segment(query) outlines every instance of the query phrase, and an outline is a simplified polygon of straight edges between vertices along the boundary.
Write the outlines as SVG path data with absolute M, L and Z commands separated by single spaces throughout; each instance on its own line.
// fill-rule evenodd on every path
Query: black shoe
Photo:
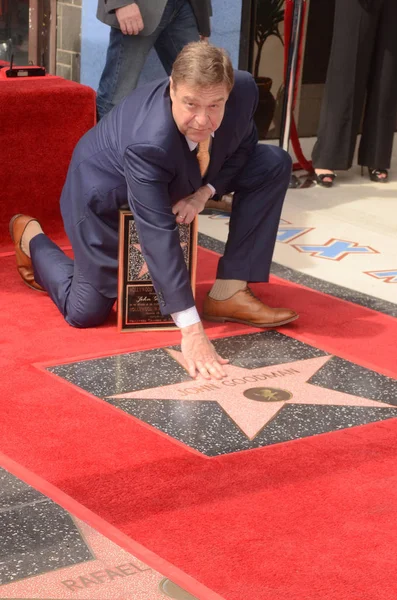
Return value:
M 315 171 L 314 175 L 315 181 L 320 185 L 324 187 L 329 188 L 333 186 L 334 179 L 337 177 L 336 173 L 332 172 L 328 173 L 324 173 L 318 174 Z M 331 181 L 325 181 L 325 179 L 331 179 Z
M 368 172 L 370 180 L 376 182 L 384 183 L 388 182 L 388 170 L 384 169 L 377 169 L 369 168 L 368 166 Z

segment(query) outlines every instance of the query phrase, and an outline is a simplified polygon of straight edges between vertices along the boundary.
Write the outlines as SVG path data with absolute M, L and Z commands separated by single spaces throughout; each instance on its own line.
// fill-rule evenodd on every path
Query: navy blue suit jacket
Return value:
M 205 181 L 201 179 L 198 163 L 194 152 L 190 152 L 185 137 L 179 132 L 172 117 L 168 78 L 137 88 L 81 139 L 75 149 L 61 197 L 61 208 L 66 231 L 72 243 L 76 264 L 86 280 L 106 297 L 117 297 L 118 226 L 119 209 L 128 203 L 135 219 L 143 254 L 147 262 L 163 315 L 189 308 L 195 304 L 179 240 L 178 230 L 172 208 L 174 203 L 192 193 L 209 181 L 220 196 L 230 189 L 232 181 L 243 167 L 257 143 L 257 134 L 253 119 L 258 97 L 257 87 L 250 73 L 236 70 L 234 87 L 227 102 L 224 118 L 213 140 L 210 163 Z

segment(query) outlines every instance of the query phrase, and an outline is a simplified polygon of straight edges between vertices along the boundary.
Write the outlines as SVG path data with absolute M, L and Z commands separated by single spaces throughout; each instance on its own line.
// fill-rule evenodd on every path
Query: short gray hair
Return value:
M 234 72 L 230 57 L 224 49 L 212 45 L 205 41 L 188 43 L 178 55 L 174 63 L 171 75 L 172 81 L 175 88 L 180 84 L 184 83 L 196 87 L 208 87 L 220 84 L 225 84 L 229 94 L 234 84 Z

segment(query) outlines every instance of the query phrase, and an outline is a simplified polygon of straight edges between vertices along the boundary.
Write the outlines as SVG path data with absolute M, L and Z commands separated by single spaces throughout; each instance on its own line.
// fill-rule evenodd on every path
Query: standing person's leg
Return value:
M 175 57 L 186 43 L 199 39 L 196 21 L 188 0 L 168 0 L 159 24 L 155 31 L 148 36 L 136 35 L 124 35 L 118 28 L 111 28 L 106 63 L 101 77 L 97 94 L 97 104 L 98 116 L 102 118 L 108 112 L 136 87 L 149 52 L 155 46 L 165 70 L 170 72 Z M 166 35 L 158 47 L 157 40 L 171 24 L 170 36 Z M 176 22 L 176 34 L 173 26 Z
M 168 24 L 159 35 L 155 44 L 155 49 L 164 68 L 168 75 L 170 75 L 174 61 L 179 53 L 186 44 L 200 39 L 196 20 L 191 6 L 188 0 L 173 0 L 173 12 Z
M 368 79 L 367 97 L 362 136 L 359 151 L 359 164 L 367 166 L 372 169 L 387 170 L 390 166 L 397 112 L 397 0 L 383 0 L 376 37 L 374 56 Z M 387 179 L 387 174 L 380 174 L 379 178 Z
M 219 261 L 216 281 L 205 301 L 204 310 L 204 318 L 217 321 L 227 320 L 245 323 L 260 327 L 278 326 L 295 320 L 298 316 L 293 310 L 280 308 L 273 309 L 265 305 L 254 297 L 247 286 L 247 282 L 268 282 L 270 269 L 284 198 L 290 182 L 292 161 L 289 155 L 280 148 L 269 145 L 258 145 L 232 186 L 234 193 L 228 238 L 223 256 Z
M 119 29 L 111 27 L 105 66 L 101 76 L 97 93 L 97 107 L 99 119 L 106 114 L 137 86 L 138 80 L 147 57 L 159 34 L 158 30 L 149 36 L 133 35 L 124 35 Z
M 11 220 L 10 227 L 10 232 L 15 245 L 16 254 L 19 273 L 26 284 L 35 289 L 41 289 L 47 292 L 67 322 L 71 325 L 77 327 L 92 327 L 102 324 L 108 317 L 116 298 L 108 298 L 99 293 L 92 285 L 85 281 L 84 276 L 79 271 L 75 262 L 70 258 L 42 232 L 38 222 L 24 215 L 18 215 Z
M 317 169 L 347 170 L 351 167 L 364 103 L 366 88 L 375 38 L 377 14 L 364 9 L 359 0 L 336 0 L 333 36 L 324 96 L 321 110 L 317 141 L 312 152 L 313 166 Z

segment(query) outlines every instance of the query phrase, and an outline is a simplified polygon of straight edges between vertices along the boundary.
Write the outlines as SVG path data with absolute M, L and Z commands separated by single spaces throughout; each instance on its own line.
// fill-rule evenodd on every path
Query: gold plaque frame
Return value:
M 119 216 L 119 255 L 118 278 L 118 304 L 117 308 L 118 322 L 118 330 L 121 332 L 159 330 L 172 330 L 177 329 L 171 317 L 162 315 L 155 291 L 144 259 L 141 253 L 138 235 L 136 229 L 133 215 L 131 211 L 122 209 Z M 198 231 L 197 218 L 189 225 L 182 224 L 178 226 L 181 243 L 183 250 L 193 292 L 195 296 L 197 257 L 197 239 Z

